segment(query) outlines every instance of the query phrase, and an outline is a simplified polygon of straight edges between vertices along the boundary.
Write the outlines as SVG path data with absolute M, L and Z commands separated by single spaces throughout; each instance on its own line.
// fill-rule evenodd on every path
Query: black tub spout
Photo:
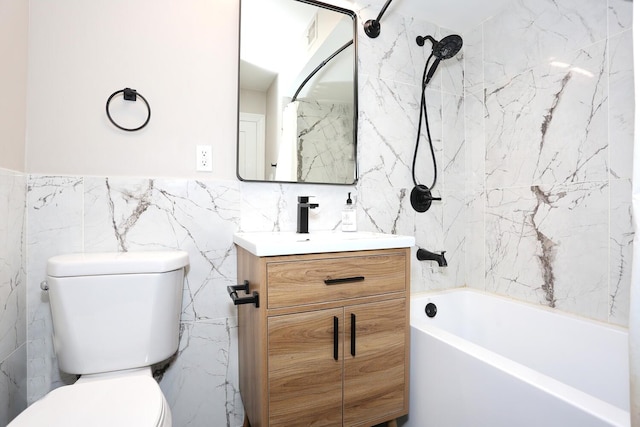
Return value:
M 439 254 L 437 254 L 421 248 L 419 248 L 416 255 L 418 260 L 423 261 L 433 261 L 437 262 L 440 267 L 447 267 L 447 262 L 445 256 L 445 251 L 443 251 Z

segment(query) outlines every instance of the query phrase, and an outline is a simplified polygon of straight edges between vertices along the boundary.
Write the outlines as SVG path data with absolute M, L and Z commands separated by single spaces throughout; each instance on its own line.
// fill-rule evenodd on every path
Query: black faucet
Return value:
M 309 217 L 309 209 L 314 209 L 320 205 L 316 203 L 309 203 L 309 196 L 298 196 L 297 215 L 297 233 L 308 233 Z
M 423 261 L 425 260 L 430 261 L 436 261 L 440 267 L 447 267 L 447 262 L 444 255 L 446 251 L 443 251 L 439 254 L 434 253 L 421 248 L 419 248 L 416 255 L 418 260 Z

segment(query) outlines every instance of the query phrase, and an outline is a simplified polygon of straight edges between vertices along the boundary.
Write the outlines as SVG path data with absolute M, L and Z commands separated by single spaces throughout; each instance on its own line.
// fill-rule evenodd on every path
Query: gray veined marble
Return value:
M 65 384 L 63 376 L 58 369 L 53 349 L 51 316 L 48 301 L 48 295 L 40 290 L 40 282 L 46 279 L 46 261 L 49 257 L 65 253 L 74 253 L 83 251 L 82 223 L 83 179 L 76 177 L 30 176 L 28 180 L 27 203 L 28 219 L 27 233 L 28 265 L 28 290 L 27 294 L 28 304 L 28 400 L 31 404 L 53 388 Z
M 233 232 L 238 228 L 240 203 L 238 184 L 234 183 L 212 185 L 206 182 L 182 180 L 86 178 L 85 199 L 85 250 L 90 251 L 123 251 L 173 249 L 188 250 L 190 257 L 190 270 L 186 280 L 182 317 L 182 321 L 212 319 L 230 316 L 234 314 L 223 299 L 227 285 L 235 284 L 235 252 L 232 242 Z
M 26 177 L 22 174 L 0 169 L 0 240 L 2 244 L 0 248 L 0 425 L 4 425 L 27 406 L 26 339 L 27 328 L 26 279 L 26 211 Z
M 486 211 L 486 235 L 491 237 L 486 239 L 486 289 L 498 293 L 572 312 L 579 312 L 594 318 L 607 320 L 608 258 L 608 210 L 609 186 L 598 182 L 565 186 L 533 186 L 529 188 L 495 189 L 487 192 Z
M 487 187 L 492 188 L 538 184 L 571 183 L 606 179 L 608 170 L 606 42 L 599 42 L 556 63 L 541 65 L 501 83 L 487 87 L 485 94 L 486 114 L 486 171 Z
M 600 0 L 514 0 L 511 5 L 502 12 L 484 23 L 484 75 L 486 83 L 493 84 L 522 73 L 551 58 L 563 58 L 565 55 L 605 39 L 607 35 L 607 3 Z
M 55 387 L 73 382 L 74 378 L 64 375 L 58 370 L 51 340 L 51 319 L 46 295 L 41 292 L 38 284 L 45 276 L 46 259 L 53 255 L 72 252 L 123 251 L 166 249 L 181 249 L 189 251 L 190 261 L 184 292 L 180 353 L 163 370 L 161 385 L 172 405 L 174 421 L 177 425 L 202 425 L 208 420 L 228 419 L 227 425 L 239 425 L 241 414 L 238 404 L 235 353 L 235 311 L 226 294 L 226 286 L 236 282 L 236 262 L 232 236 L 239 226 L 240 199 L 239 184 L 234 182 L 209 182 L 186 180 L 87 177 L 83 178 L 31 176 L 29 182 L 29 252 L 30 268 L 29 285 L 31 305 L 29 315 L 29 399 L 34 401 Z M 185 396 L 206 396 L 219 405 L 203 405 L 203 400 L 196 400 L 204 412 L 195 411 L 190 404 L 194 399 L 181 400 Z

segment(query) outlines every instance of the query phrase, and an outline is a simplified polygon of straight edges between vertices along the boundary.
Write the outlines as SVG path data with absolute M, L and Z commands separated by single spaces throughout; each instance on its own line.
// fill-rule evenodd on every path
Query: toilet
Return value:
M 10 423 L 9 427 L 115 427 L 172 427 L 171 411 L 158 384 L 152 376 L 151 366 L 172 356 L 178 349 L 184 273 L 189 261 L 185 251 L 156 251 L 151 252 L 102 253 L 61 255 L 50 258 L 47 264 L 47 282 L 53 325 L 53 339 L 59 367 L 62 371 L 81 376 L 74 384 L 55 389 L 31 405 Z

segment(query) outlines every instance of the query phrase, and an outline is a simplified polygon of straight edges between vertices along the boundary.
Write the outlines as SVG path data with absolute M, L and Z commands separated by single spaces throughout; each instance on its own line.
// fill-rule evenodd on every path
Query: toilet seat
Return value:
M 171 416 L 165 399 L 156 381 L 149 376 L 112 377 L 87 381 L 79 380 L 76 384 L 57 388 L 30 406 L 8 425 L 11 427 L 87 427 L 167 427 L 171 425 Z

